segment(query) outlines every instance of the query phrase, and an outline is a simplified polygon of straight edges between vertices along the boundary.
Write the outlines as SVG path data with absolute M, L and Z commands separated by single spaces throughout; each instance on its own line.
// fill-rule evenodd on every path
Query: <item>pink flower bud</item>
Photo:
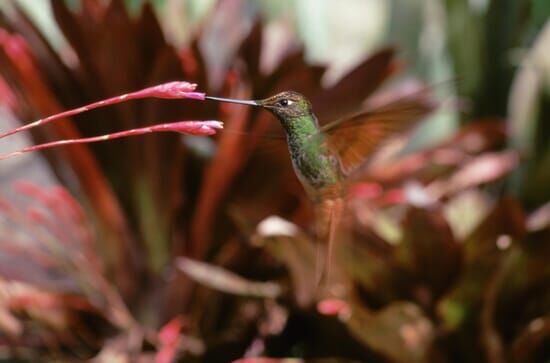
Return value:
M 215 134 L 218 129 L 223 129 L 223 123 L 219 121 L 211 120 L 207 121 L 183 121 L 159 125 L 159 132 L 161 127 L 163 131 L 171 131 L 180 133 L 184 134 L 201 135 L 211 135 Z
M 317 305 L 317 309 L 320 314 L 330 316 L 338 316 L 342 318 L 348 318 L 350 314 L 350 308 L 348 304 L 344 301 L 340 299 L 332 298 L 328 298 L 330 299 L 325 299 L 320 301 Z
M 192 92 L 197 88 L 197 84 L 181 81 L 174 81 L 143 89 L 131 94 L 131 98 L 154 97 L 158 98 L 173 99 L 189 98 L 192 99 L 204 100 L 205 94 L 198 92 Z

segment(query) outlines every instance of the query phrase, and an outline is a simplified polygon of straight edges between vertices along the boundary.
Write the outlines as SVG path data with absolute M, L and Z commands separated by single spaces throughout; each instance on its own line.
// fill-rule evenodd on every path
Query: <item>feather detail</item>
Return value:
M 316 284 L 321 287 L 320 293 L 332 295 L 330 289 L 334 282 L 332 265 L 333 261 L 333 254 L 341 225 L 345 204 L 343 198 L 334 198 L 332 199 L 325 199 L 318 202 L 314 205 L 316 217 L 316 230 L 318 240 L 325 246 L 323 254 L 323 248 L 319 248 L 316 263 Z
M 409 130 L 416 125 L 427 115 L 435 109 L 435 105 L 427 94 L 427 90 L 423 89 L 422 91 L 402 98 L 374 110 L 368 110 L 350 118 L 329 123 L 321 128 L 321 132 L 325 133 L 325 141 L 330 150 L 338 156 L 340 167 L 343 175 L 348 176 L 368 160 L 370 156 L 388 141 L 392 137 Z

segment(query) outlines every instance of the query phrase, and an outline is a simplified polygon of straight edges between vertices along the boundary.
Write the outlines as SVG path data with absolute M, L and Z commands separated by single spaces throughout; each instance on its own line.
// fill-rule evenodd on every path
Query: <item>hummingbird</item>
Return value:
M 337 229 L 344 209 L 344 199 L 347 182 L 389 138 L 407 130 L 416 124 L 433 109 L 434 105 L 427 101 L 427 97 L 405 97 L 376 109 L 366 110 L 352 116 L 331 122 L 321 126 L 308 99 L 300 93 L 292 91 L 284 91 L 266 99 L 256 100 L 245 100 L 207 96 L 207 100 L 233 103 L 264 108 L 276 117 L 284 130 L 290 156 L 295 174 L 312 202 L 316 216 L 318 238 L 326 240 L 327 246 L 324 265 L 317 276 L 318 282 L 327 281 Z

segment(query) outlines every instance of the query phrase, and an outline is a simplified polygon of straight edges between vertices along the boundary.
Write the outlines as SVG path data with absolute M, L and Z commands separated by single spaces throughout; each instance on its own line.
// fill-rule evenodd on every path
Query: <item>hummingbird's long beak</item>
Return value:
M 223 98 L 210 96 L 206 96 L 205 99 L 222 102 L 234 103 L 239 104 L 255 106 L 260 106 L 260 105 L 257 101 L 251 100 L 243 100 L 227 98 Z

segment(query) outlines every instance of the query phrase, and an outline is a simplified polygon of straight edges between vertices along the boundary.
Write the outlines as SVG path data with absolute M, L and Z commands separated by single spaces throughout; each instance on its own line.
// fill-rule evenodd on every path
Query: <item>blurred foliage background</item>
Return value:
M 170 80 L 195 81 L 207 94 L 241 98 L 261 98 L 289 88 L 308 95 L 321 122 L 411 95 L 410 89 L 427 86 L 440 107 L 421 124 L 400 151 L 381 156 L 351 186 L 347 204 L 346 233 L 339 240 L 335 262 L 342 299 L 324 302 L 313 285 L 316 249 L 311 208 L 292 171 L 285 146 L 272 137 L 281 131 L 270 114 L 237 106 L 184 101 L 138 101 L 93 112 L 23 135 L 0 140 L 2 153 L 28 144 L 63 138 L 95 135 L 165 121 L 218 118 L 226 123 L 226 131 L 213 138 L 156 135 L 61 149 L 0 161 L 0 361 L 189 362 L 549 362 L 550 350 L 550 118 L 550 3 L 546 0 L 257 0 L 7 0 L 0 3 L 0 132 L 65 109 Z M 339 308 L 330 314 L 317 303 Z

